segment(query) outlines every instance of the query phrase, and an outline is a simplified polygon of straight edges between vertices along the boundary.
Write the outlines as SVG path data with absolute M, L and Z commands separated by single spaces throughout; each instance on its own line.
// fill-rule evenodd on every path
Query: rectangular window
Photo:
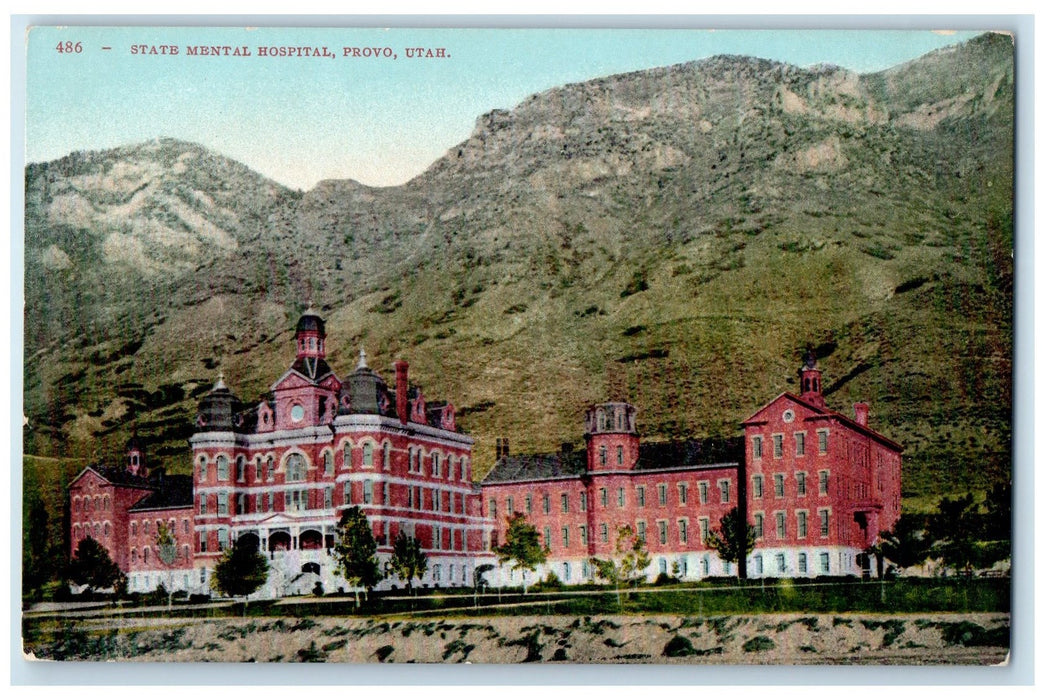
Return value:
M 763 496 L 763 475 L 754 475 L 752 478 L 752 497 L 760 500 Z
M 786 572 L 786 559 L 784 553 L 776 553 L 776 559 L 777 571 L 782 574 Z
M 255 481 L 260 481 L 262 478 L 262 462 L 261 457 L 257 457 L 255 465 L 255 475 L 254 477 Z
M 433 454 L 431 458 L 432 468 L 432 475 L 435 477 L 441 477 L 441 469 L 440 454 Z
M 609 539 L 608 534 L 608 527 L 606 523 L 600 523 L 599 527 L 600 531 L 600 541 L 603 543 L 608 543 Z
M 606 507 L 608 506 L 608 498 L 607 491 L 604 487 L 599 489 L 600 502 L 601 506 Z
M 343 501 L 345 505 L 350 505 L 352 502 L 352 483 L 347 481 L 343 483 Z
M 783 453 L 783 436 L 779 434 L 772 435 L 773 445 L 774 458 L 778 459 L 782 457 Z
M 623 446 L 617 446 L 617 465 L 623 465 L 624 461 L 624 453 Z
M 246 506 L 246 501 L 247 495 L 242 493 L 237 495 L 236 502 L 236 514 L 239 515 L 247 513 Z
M 807 476 L 805 472 L 796 472 L 796 487 L 797 495 L 801 497 L 806 496 L 807 492 L 806 476 Z
M 805 456 L 805 438 L 806 434 L 803 432 L 794 433 L 796 456 Z
M 730 503 L 730 480 L 720 480 L 719 484 L 721 500 L 722 503 Z
M 390 484 L 384 481 L 382 489 L 382 504 L 389 505 L 391 501 L 390 496 Z
M 200 496 L 200 506 L 199 511 L 201 515 L 207 515 L 207 505 L 208 497 L 205 493 Z M 136 532 L 132 532 L 132 534 L 136 534 Z
M 820 522 L 820 536 L 825 538 L 829 536 L 830 532 L 830 515 L 829 510 L 825 509 L 819 510 Z
M 545 547 L 549 549 L 552 545 L 551 540 L 551 531 L 549 527 L 545 527 L 543 531 L 544 541 Z
M 763 559 L 761 555 L 756 555 L 754 558 L 754 564 L 755 574 L 760 575 L 763 573 Z
M 549 494 L 545 493 L 542 496 L 542 509 L 545 514 L 550 514 L 550 498 Z
M 709 497 L 709 483 L 705 481 L 698 482 L 699 498 L 701 504 L 707 504 Z
M 217 493 L 217 512 L 219 516 L 224 516 L 228 515 L 228 493 Z
M 274 509 L 274 494 L 270 492 L 266 494 L 267 496 L 267 512 L 272 512 Z
M 679 505 L 686 505 L 688 501 L 688 485 L 685 483 L 678 483 L 679 501 Z
M 780 474 L 774 474 L 774 494 L 776 498 L 784 498 L 784 475 Z
M 206 553 L 208 550 L 208 543 L 207 532 L 199 532 L 199 551 L 202 553 Z
M 224 528 L 218 528 L 218 545 L 219 549 L 223 550 L 227 548 L 228 544 L 228 530 Z
M 528 493 L 525 497 L 525 510 L 526 514 L 532 514 L 532 494 Z
M 797 517 L 797 534 L 798 538 L 805 538 L 807 535 L 807 522 L 808 516 L 806 511 L 797 511 L 796 515 Z
M 639 507 L 645 507 L 646 503 L 645 494 L 645 486 L 638 486 L 636 490 L 637 492 L 637 503 Z
M 371 504 L 373 501 L 373 484 L 371 480 L 368 479 L 363 481 L 363 504 Z
M 820 569 L 821 573 L 826 574 L 830 572 L 829 553 L 823 551 L 820 555 Z
M 329 486 L 324 488 L 324 508 L 328 509 L 332 508 L 333 491 L 332 487 Z
M 587 528 L 584 524 L 579 526 L 580 536 L 580 542 L 582 546 L 588 546 L 588 535 Z
M 776 535 L 778 539 L 784 539 L 786 536 L 786 518 L 784 512 L 778 512 L 775 514 L 776 522 Z
M 688 544 L 688 521 L 685 519 L 678 520 L 679 536 L 680 543 L 684 544 Z
M 561 496 L 561 513 L 569 513 L 569 499 L 568 494 L 564 493 Z
M 657 488 L 658 490 L 658 504 L 661 506 L 665 506 L 667 501 L 667 488 L 666 484 L 658 484 Z
M 640 540 L 644 543 L 646 542 L 646 521 L 639 521 L 637 524 L 637 535 Z
M 807 574 L 808 572 L 807 555 L 804 553 L 798 553 L 798 574 Z
M 625 489 L 621 486 L 618 490 L 618 506 L 622 508 L 625 507 L 626 502 L 625 493 Z
M 489 510 L 491 518 L 497 518 L 497 504 L 496 499 L 490 497 L 489 502 Z
M 828 495 L 828 488 L 829 472 L 826 470 L 821 470 L 819 473 L 819 495 Z
M 667 521 L 657 521 L 658 528 L 659 540 L 661 545 L 667 545 Z
M 827 454 L 828 448 L 828 432 L 825 428 L 825 430 L 817 430 L 818 440 L 818 444 L 819 454 L 823 455 Z
M 324 465 L 324 476 L 332 476 L 334 472 L 334 460 L 332 452 L 326 452 L 323 457 Z
M 764 528 L 764 516 L 761 512 L 754 515 L 754 528 L 755 538 L 760 541 L 763 538 Z
M 700 518 L 699 521 L 700 532 L 701 538 L 701 542 L 704 543 L 707 541 L 710 534 L 710 520 L 707 518 Z
M 600 466 L 605 466 L 607 463 L 607 448 L 604 444 L 603 446 L 601 446 L 599 451 L 600 459 Z
M 440 582 L 441 580 L 442 566 L 439 564 L 435 564 L 433 567 L 433 581 Z
M 580 512 L 587 512 L 587 492 L 580 492 Z
M 505 512 L 508 517 L 510 517 L 515 513 L 514 506 L 514 498 L 510 496 L 506 498 L 506 503 Z M 439 510 L 438 497 L 438 492 L 435 492 L 435 510 Z
M 561 529 L 562 535 L 562 540 L 564 549 L 569 547 L 569 528 L 565 526 Z
M 761 459 L 763 450 L 762 449 L 762 436 L 752 436 L 752 453 L 754 459 Z
M 408 487 L 407 492 L 408 490 L 408 508 L 414 508 L 414 492 L 412 487 Z

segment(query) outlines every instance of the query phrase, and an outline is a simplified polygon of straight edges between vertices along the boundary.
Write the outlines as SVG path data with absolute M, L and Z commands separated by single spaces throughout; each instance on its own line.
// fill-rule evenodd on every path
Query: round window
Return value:
M 301 422 L 304 418 L 304 408 L 300 405 L 296 404 L 292 406 L 290 414 L 293 422 Z
M 793 422 L 795 415 L 793 411 L 789 409 L 785 410 L 782 417 L 783 417 L 784 422 L 789 423 Z

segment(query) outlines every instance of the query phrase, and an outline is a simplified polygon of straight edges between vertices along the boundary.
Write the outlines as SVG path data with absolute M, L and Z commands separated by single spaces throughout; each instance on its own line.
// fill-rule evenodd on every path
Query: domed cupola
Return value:
M 135 432 L 126 444 L 127 462 L 127 471 L 133 475 L 146 477 L 148 473 L 145 463 L 145 450 L 144 443 Z
M 361 349 L 357 366 L 353 372 L 349 375 L 347 383 L 350 392 L 351 414 L 384 414 L 388 409 L 388 397 L 386 383 L 367 365 L 365 350 Z
M 203 432 L 216 431 L 229 431 L 233 429 L 233 406 L 238 400 L 231 392 L 223 381 L 223 376 L 219 375 L 218 379 L 211 391 L 206 394 L 200 402 L 196 422 L 198 428 Z
M 325 358 L 325 340 L 326 336 L 324 320 L 309 307 L 300 318 L 297 323 L 295 336 L 296 342 L 297 358 L 316 358 L 320 359 Z

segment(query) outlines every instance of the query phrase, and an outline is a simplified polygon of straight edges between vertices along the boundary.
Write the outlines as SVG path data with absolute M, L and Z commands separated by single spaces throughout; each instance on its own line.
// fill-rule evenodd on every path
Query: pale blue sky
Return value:
M 106 148 L 166 136 L 200 143 L 288 186 L 306 189 L 325 178 L 351 178 L 370 185 L 397 185 L 416 175 L 471 133 L 477 116 L 495 108 L 510 109 L 531 94 L 563 84 L 611 74 L 683 62 L 725 53 L 759 56 L 803 66 L 830 62 L 862 73 L 880 70 L 974 36 L 978 32 L 883 31 L 577 30 L 479 29 L 475 30 L 353 29 L 68 28 L 36 28 L 30 34 L 27 58 L 27 161 L 47 161 L 77 150 Z M 259 46 L 328 46 L 337 58 L 264 58 L 257 55 Z M 186 45 L 247 45 L 255 55 L 248 58 L 187 56 Z M 343 58 L 341 48 L 347 46 L 391 47 L 398 59 Z M 451 58 L 407 60 L 404 48 L 412 46 L 445 47 Z M 179 46 L 178 57 L 131 55 L 134 44 Z M 64 42 L 81 42 L 81 53 L 59 53 L 55 47 Z

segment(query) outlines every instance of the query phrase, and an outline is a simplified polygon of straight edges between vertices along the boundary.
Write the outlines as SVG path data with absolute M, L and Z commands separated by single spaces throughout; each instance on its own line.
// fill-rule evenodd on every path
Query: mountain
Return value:
M 1013 45 L 1009 36 L 989 34 L 879 73 L 860 75 L 826 64 L 807 69 L 750 57 L 727 56 L 567 85 L 479 117 L 472 135 L 402 187 L 372 188 L 350 181 L 325 181 L 306 193 L 291 191 L 196 145 L 166 140 L 28 166 L 26 188 L 26 453 L 55 457 L 117 456 L 132 429 L 156 445 L 152 452 L 173 471 L 186 471 L 193 405 L 220 371 L 242 399 L 255 400 L 291 361 L 293 322 L 310 301 L 327 317 L 329 359 L 337 372 L 348 373 L 361 344 L 381 371 L 402 356 L 428 396 L 447 398 L 459 408 L 459 423 L 477 438 L 476 471 L 491 467 L 494 437 L 509 436 L 514 450 L 549 449 L 581 439 L 583 406 L 610 396 L 637 404 L 647 438 L 736 433 L 738 421 L 781 391 L 791 389 L 802 352 L 812 346 L 821 358 L 830 405 L 842 410 L 858 399 L 872 402 L 872 425 L 905 445 L 905 495 L 913 501 L 1009 478 L 1012 344 Z

